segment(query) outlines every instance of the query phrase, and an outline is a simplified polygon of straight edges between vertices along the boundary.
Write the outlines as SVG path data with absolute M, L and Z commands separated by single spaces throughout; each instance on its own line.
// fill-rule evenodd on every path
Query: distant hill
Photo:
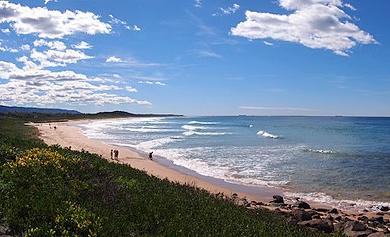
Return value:
M 49 114 L 74 115 L 81 114 L 81 112 L 74 110 L 59 109 L 53 108 L 44 108 L 26 107 L 6 106 L 4 106 L 0 105 L 0 113 L 5 114 L 24 113 L 30 113 Z
M 179 116 L 183 115 L 167 114 L 139 114 L 131 113 L 123 111 L 101 112 L 95 113 L 82 113 L 78 111 L 74 110 L 59 109 L 51 108 L 44 108 L 22 107 L 16 107 L 4 106 L 0 105 L 0 116 L 15 117 L 33 121 L 65 121 L 71 119 L 96 119 L 115 118 L 138 117 L 160 117 Z

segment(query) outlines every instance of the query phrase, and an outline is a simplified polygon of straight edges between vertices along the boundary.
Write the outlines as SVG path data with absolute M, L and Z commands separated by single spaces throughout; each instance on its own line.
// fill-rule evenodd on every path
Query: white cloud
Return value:
M 84 41 L 79 42 L 78 44 L 74 45 L 72 45 L 73 48 L 80 49 L 89 49 L 93 47 L 93 46 L 88 43 Z
M 139 84 L 144 84 L 153 85 L 166 86 L 166 83 L 165 83 L 158 81 L 138 81 Z
M 231 29 L 232 35 L 244 37 L 250 39 L 271 39 L 299 43 L 310 48 L 319 48 L 328 49 L 339 55 L 347 56 L 350 49 L 359 44 L 371 44 L 376 42 L 372 35 L 362 30 L 356 25 L 350 22 L 351 17 L 342 10 L 343 5 L 341 0 L 279 0 L 279 5 L 284 8 L 293 12 L 289 15 L 268 13 L 260 12 L 246 11 L 246 20 Z
M 71 49 L 67 49 L 63 51 L 55 50 L 51 50 L 51 49 L 46 51 L 40 52 L 35 49 L 34 48 L 31 52 L 30 58 L 35 61 L 40 63 L 39 66 L 44 68 L 46 67 L 65 66 L 68 64 L 72 64 L 76 63 L 81 60 L 90 59 L 94 57 L 85 54 L 84 52 Z
M 202 6 L 202 0 L 195 0 L 194 6 L 198 8 L 201 8 Z
M 6 34 L 10 33 L 10 32 L 9 28 L 4 28 L 6 29 L 1 29 L 1 32 Z
M 357 10 L 354 6 L 348 3 L 345 3 L 344 6 L 345 7 L 349 8 L 350 10 L 355 11 Z
M 142 105 L 150 105 L 151 103 L 147 101 L 134 99 L 129 97 L 116 95 L 111 91 L 122 90 L 118 86 L 102 84 L 97 84 L 91 83 L 95 80 L 84 75 L 76 73 L 72 71 L 63 71 L 55 72 L 30 67 L 18 68 L 15 64 L 3 61 L 0 61 L 0 78 L 7 80 L 5 84 L 0 84 L 0 102 L 10 102 L 18 104 L 34 103 L 42 105 L 47 104 L 63 103 L 72 104 L 96 104 L 100 105 L 107 104 L 125 104 L 130 103 Z M 25 57 L 18 60 L 27 62 Z
M 44 3 L 45 5 L 49 3 L 50 2 L 57 2 L 57 0 L 44 0 Z
M 110 63 L 122 63 L 126 61 L 120 58 L 115 56 L 111 56 L 107 58 L 105 62 Z
M 131 93 L 135 92 L 139 92 L 138 91 L 137 89 L 130 86 L 127 86 L 125 87 L 128 92 L 133 92 Z
M 60 50 L 65 50 L 67 48 L 65 44 L 63 42 L 59 41 L 48 41 L 41 39 L 33 41 L 33 45 L 36 47 L 40 47 L 45 46 L 51 49 Z
M 273 46 L 273 43 L 268 41 L 263 41 L 264 44 L 268 46 Z
M 212 51 L 206 50 L 199 50 L 195 52 L 197 53 L 196 54 L 200 57 L 218 58 L 222 58 L 222 56 Z
M 109 23 L 110 23 L 114 25 L 118 25 L 123 27 L 128 30 L 136 31 L 140 31 L 142 29 L 139 26 L 134 24 L 133 26 L 129 26 L 128 22 L 123 20 L 121 20 L 117 18 L 112 15 L 109 15 L 110 19 Z
M 156 85 L 165 86 L 166 86 L 166 84 L 162 82 L 156 81 L 158 82 L 155 82 Z
M 141 31 L 141 28 L 136 25 L 133 25 L 133 30 L 136 31 Z
M 111 30 L 111 26 L 108 24 L 100 21 L 98 16 L 90 12 L 83 12 L 78 10 L 74 11 L 67 10 L 63 12 L 55 10 L 49 10 L 45 7 L 32 7 L 32 8 L 18 4 L 11 3 L 7 1 L 0 1 L 0 11 L 2 16 L 0 19 L 0 23 L 9 23 L 10 27 L 19 34 L 38 34 L 39 37 L 44 38 L 62 38 L 63 36 L 70 35 L 77 33 L 86 33 L 92 35 L 99 33 L 108 34 Z
M 0 42 L 0 52 L 4 52 L 17 53 L 18 51 L 17 49 L 13 48 L 11 48 L 2 44 L 2 42 Z
M 115 56 L 111 56 L 107 58 L 106 58 L 105 62 L 110 63 L 116 63 L 118 67 L 154 67 L 163 66 L 163 64 L 150 62 L 152 63 L 147 62 L 143 62 L 136 59 L 130 57 L 125 59 Z
M 239 10 L 240 6 L 241 5 L 239 5 L 235 3 L 236 4 L 232 4 L 234 5 L 227 7 L 229 8 L 219 8 L 220 11 L 216 13 L 212 14 L 213 16 L 228 15 L 233 14 Z

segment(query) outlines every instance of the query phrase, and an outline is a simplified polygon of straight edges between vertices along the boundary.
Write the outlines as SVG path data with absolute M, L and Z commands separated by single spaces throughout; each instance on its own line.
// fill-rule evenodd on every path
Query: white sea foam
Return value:
M 165 137 L 161 138 L 142 142 L 134 146 L 135 148 L 143 151 L 147 151 L 154 148 L 160 147 L 169 143 L 177 141 L 182 138 L 176 137 Z
M 212 129 L 211 127 L 203 126 L 186 125 L 183 125 L 182 128 L 188 130 L 201 130 Z
M 272 134 L 265 131 L 261 131 L 263 130 L 259 131 L 258 131 L 257 135 L 260 135 L 267 138 L 271 138 L 276 139 L 280 138 L 279 136 L 275 135 Z
M 305 152 L 319 153 L 322 154 L 334 154 L 337 152 L 330 150 L 314 149 L 304 149 Z
M 226 179 L 226 175 L 230 170 L 226 167 L 219 166 L 217 167 L 199 159 L 189 158 L 185 157 L 190 153 L 192 153 L 197 149 L 195 148 L 179 149 L 175 149 L 160 149 L 155 151 L 155 154 L 160 155 L 172 161 L 176 165 L 181 166 L 196 172 L 201 175 L 222 179 Z
M 207 122 L 195 121 L 191 121 L 187 123 L 189 124 L 193 124 L 208 125 L 213 125 L 220 124 L 220 122 Z
M 251 128 L 254 126 L 251 124 L 248 126 Z
M 190 131 L 186 131 L 182 133 L 185 136 L 199 135 L 200 136 L 218 136 L 231 134 L 233 133 L 225 132 L 202 132 Z
M 123 128 L 120 130 L 124 130 L 132 132 L 149 133 L 166 132 L 180 132 L 181 130 L 176 129 L 164 128 L 160 128 L 156 126 L 156 128 L 154 128 L 151 126 L 144 126 L 140 127 L 135 127 L 127 128 Z
M 324 193 L 319 192 L 307 193 L 303 193 L 285 192 L 284 195 L 288 198 L 293 199 L 299 196 L 303 200 L 311 201 L 321 203 L 325 203 L 332 206 L 340 209 L 349 210 L 353 209 L 356 210 L 361 210 L 366 209 L 374 211 L 379 211 L 380 206 L 390 206 L 390 202 L 371 201 L 359 199 L 355 200 L 336 199 L 331 196 Z

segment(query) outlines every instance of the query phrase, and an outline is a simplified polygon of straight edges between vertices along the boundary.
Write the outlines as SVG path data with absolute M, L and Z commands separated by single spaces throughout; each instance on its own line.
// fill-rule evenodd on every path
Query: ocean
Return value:
M 390 206 L 390 118 L 337 117 L 261 116 L 222 116 L 218 117 L 183 117 L 118 119 L 93 121 L 79 125 L 88 137 L 101 140 L 107 143 L 129 147 L 145 153 L 153 151 L 155 156 L 170 160 L 176 165 L 189 169 L 201 175 L 221 179 L 229 183 L 266 186 L 282 188 L 286 196 L 293 197 L 298 196 L 309 201 L 325 202 L 339 207 L 374 208 L 380 205 Z

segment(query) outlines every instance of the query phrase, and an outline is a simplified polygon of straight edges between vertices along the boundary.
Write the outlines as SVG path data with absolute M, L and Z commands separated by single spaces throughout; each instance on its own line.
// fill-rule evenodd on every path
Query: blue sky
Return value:
M 390 3 L 386 0 L 367 1 L 311 0 L 223 1 L 166 0 L 108 1 L 62 0 L 52 1 L 32 0 L 26 1 L 0 1 L 0 104 L 9 105 L 68 108 L 88 112 L 108 110 L 122 110 L 141 113 L 176 113 L 190 115 L 235 115 L 240 114 L 263 115 L 375 115 L 390 116 L 390 22 L 386 20 L 390 11 Z

